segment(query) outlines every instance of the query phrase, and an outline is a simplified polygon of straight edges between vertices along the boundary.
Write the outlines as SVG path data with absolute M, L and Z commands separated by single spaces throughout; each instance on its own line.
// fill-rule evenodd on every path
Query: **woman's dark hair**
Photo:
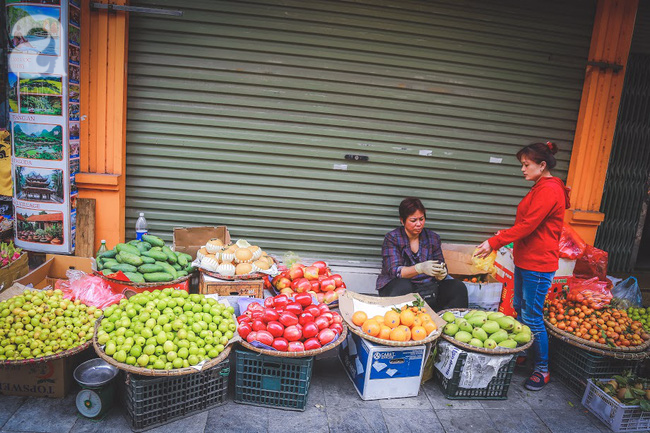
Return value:
M 404 221 L 411 215 L 417 211 L 421 211 L 426 219 L 426 210 L 422 203 L 418 198 L 412 197 L 408 197 L 401 201 L 399 208 L 399 212 L 400 220 Z
M 558 149 L 557 145 L 549 141 L 545 143 L 538 142 L 530 144 L 520 150 L 516 155 L 517 159 L 520 161 L 525 156 L 537 164 L 541 164 L 542 161 L 546 162 L 547 167 L 549 170 L 555 168 L 557 161 L 553 155 L 557 153 Z

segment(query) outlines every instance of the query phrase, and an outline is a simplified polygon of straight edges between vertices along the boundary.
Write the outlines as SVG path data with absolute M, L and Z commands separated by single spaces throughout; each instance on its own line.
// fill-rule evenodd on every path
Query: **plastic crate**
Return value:
M 597 387 L 593 380 L 589 379 L 587 383 L 587 387 L 582 400 L 582 405 L 608 426 L 613 432 L 631 432 L 650 431 L 650 412 L 643 412 L 638 405 L 632 406 L 624 405 L 605 393 L 604 391 Z
M 467 357 L 467 352 L 460 353 L 455 366 L 452 378 L 448 379 L 436 368 L 435 373 L 444 394 L 446 398 L 451 399 L 497 400 L 503 400 L 507 399 L 507 395 L 516 363 L 516 355 L 509 362 L 500 368 L 496 375 L 485 388 L 461 388 L 459 385 L 464 364 Z
M 642 361 L 617 359 L 610 357 L 596 354 L 577 347 L 549 335 L 550 349 L 550 365 L 551 373 L 561 378 L 568 388 L 578 395 L 582 395 L 586 387 L 589 378 L 608 378 L 621 373 L 626 370 L 630 370 L 636 374 Z
M 166 377 L 151 377 L 125 373 L 125 379 L 121 384 L 123 388 L 122 397 L 133 431 L 141 431 L 174 421 L 225 403 L 228 385 L 228 376 L 230 372 L 229 360 L 227 359 L 217 365 L 205 371 L 180 376 Z
M 304 411 L 307 403 L 307 396 L 311 379 L 313 364 L 313 357 L 303 358 L 287 358 L 271 356 L 253 352 L 243 349 L 236 349 L 235 394 L 234 402 L 254 405 Z

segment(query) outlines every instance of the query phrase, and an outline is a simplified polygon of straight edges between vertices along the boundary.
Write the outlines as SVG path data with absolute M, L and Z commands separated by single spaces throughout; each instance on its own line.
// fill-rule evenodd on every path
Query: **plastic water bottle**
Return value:
M 108 249 L 106 245 L 106 240 L 101 240 L 101 244 L 99 248 L 95 257 L 98 257 L 103 253 L 107 251 L 108 251 Z
M 137 240 L 142 240 L 142 236 L 148 233 L 147 224 L 146 220 L 144 216 L 144 213 L 140 213 L 135 226 L 136 236 Z

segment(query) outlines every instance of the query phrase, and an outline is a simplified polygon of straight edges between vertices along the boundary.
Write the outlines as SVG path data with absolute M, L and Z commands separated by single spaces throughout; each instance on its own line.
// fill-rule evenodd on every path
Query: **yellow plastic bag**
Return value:
M 475 273 L 480 274 L 484 274 L 486 273 L 494 275 L 496 274 L 496 269 L 494 265 L 498 252 L 494 251 L 485 258 L 480 258 L 476 256 L 477 248 L 472 255 L 472 267 Z

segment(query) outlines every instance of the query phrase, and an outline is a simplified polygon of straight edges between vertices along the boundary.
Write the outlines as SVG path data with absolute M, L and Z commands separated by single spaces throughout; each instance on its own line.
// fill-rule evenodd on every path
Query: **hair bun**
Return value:
M 559 150 L 556 144 L 550 141 L 548 141 L 545 143 L 549 150 L 551 154 L 555 155 L 558 151 Z

